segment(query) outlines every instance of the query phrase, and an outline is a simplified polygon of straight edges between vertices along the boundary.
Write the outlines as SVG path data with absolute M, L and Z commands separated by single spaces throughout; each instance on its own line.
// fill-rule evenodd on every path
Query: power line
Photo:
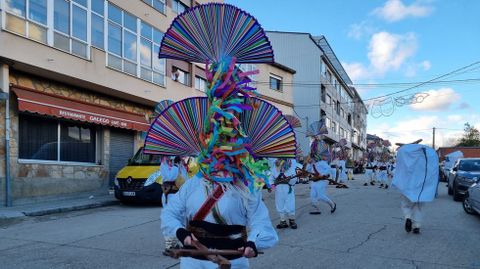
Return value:
M 429 81 L 417 82 L 402 82 L 380 83 L 376 83 L 354 84 L 351 86 L 358 86 L 381 87 L 389 87 L 396 86 L 394 87 L 416 85 L 422 83 L 422 85 L 427 85 L 444 84 L 449 83 L 447 84 L 466 83 L 475 83 L 480 81 L 480 78 L 466 78 L 468 79 L 445 80 L 434 81 L 428 82 Z M 313 83 L 305 82 L 283 82 L 282 85 L 293 86 L 313 86 L 318 87 L 316 86 L 326 85 L 335 86 L 335 84 L 329 83 L 325 83 L 311 82 Z M 253 83 L 258 84 L 269 84 L 269 81 L 252 81 Z
M 427 81 L 423 82 L 411 87 L 391 93 L 383 95 L 384 96 L 375 97 L 371 98 L 363 99 L 363 101 L 373 100 L 383 98 L 394 95 L 400 93 L 408 91 L 426 84 L 448 76 L 475 65 L 480 63 L 480 61 L 477 61 L 473 63 L 466 66 L 464 66 L 448 73 L 436 77 Z

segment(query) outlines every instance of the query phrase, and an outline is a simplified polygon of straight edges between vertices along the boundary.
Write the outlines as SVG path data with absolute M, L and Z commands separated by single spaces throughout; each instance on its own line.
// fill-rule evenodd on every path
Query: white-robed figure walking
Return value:
M 393 180 L 392 185 L 400 191 L 401 195 L 401 206 L 405 219 L 405 230 L 409 232 L 419 233 L 423 215 L 422 213 L 423 207 L 426 202 L 430 202 L 434 200 L 438 185 L 438 157 L 434 149 L 425 145 L 413 144 L 408 144 L 400 147 L 397 153 L 395 174 Z
M 346 161 L 342 159 L 339 159 L 337 163 L 338 165 L 338 172 L 339 170 L 338 180 L 340 183 L 344 183 L 348 180 L 346 164 Z
M 280 217 L 280 222 L 276 227 L 279 229 L 288 228 L 297 229 L 297 225 L 295 221 L 295 192 L 294 187 L 297 181 L 296 174 L 296 163 L 295 159 L 274 158 L 270 158 L 269 161 L 271 182 L 272 181 L 275 187 L 275 203 L 276 209 Z M 287 223 L 287 217 L 289 222 Z
M 320 207 L 320 202 L 327 203 L 331 209 L 331 213 L 334 213 L 336 209 L 336 203 L 331 200 L 327 195 L 328 180 L 324 180 L 329 177 L 330 166 L 328 164 L 327 160 L 329 155 L 328 151 L 321 153 L 322 160 L 315 162 L 315 159 L 310 159 L 307 167 L 307 171 L 313 174 L 315 179 L 312 180 L 311 189 L 311 196 L 310 194 L 313 209 L 309 214 L 316 215 L 321 214 Z

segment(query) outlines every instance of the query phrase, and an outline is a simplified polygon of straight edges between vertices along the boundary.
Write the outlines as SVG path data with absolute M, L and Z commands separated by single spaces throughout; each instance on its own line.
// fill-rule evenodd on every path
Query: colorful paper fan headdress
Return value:
M 310 124 L 307 129 L 306 134 L 306 136 L 314 137 L 315 136 L 319 136 L 323 135 L 328 134 L 328 130 L 324 119 L 319 120 L 321 121 L 316 121 Z
M 254 17 L 242 10 L 228 4 L 210 3 L 193 7 L 177 17 L 166 32 L 162 41 L 159 57 L 204 63 L 211 62 L 215 63 L 228 62 L 234 57 L 237 63 L 274 63 L 273 49 L 263 29 Z
M 287 120 L 292 127 L 293 128 L 298 128 L 302 127 L 301 121 L 296 117 L 292 115 L 285 115 L 286 120 Z
M 314 161 L 318 161 L 322 160 L 322 157 L 325 157 L 330 158 L 331 156 L 328 146 L 325 142 L 317 137 L 315 137 L 312 142 L 310 146 L 310 158 L 314 160 Z
M 333 160 L 334 159 L 346 160 L 348 156 L 348 154 L 346 146 L 348 142 L 347 141 L 345 138 L 341 138 L 339 142 L 335 143 L 334 148 Z
M 294 158 L 296 151 L 295 135 L 292 128 L 280 111 L 270 104 L 254 97 L 256 89 L 249 86 L 249 75 L 258 73 L 258 71 L 243 72 L 238 68 L 237 63 L 273 63 L 273 50 L 263 30 L 255 19 L 247 13 L 231 5 L 214 3 L 194 7 L 176 17 L 165 34 L 160 49 L 159 57 L 205 63 L 207 83 L 207 97 L 199 97 L 189 98 L 172 104 L 161 113 L 152 124 L 145 142 L 145 152 L 152 154 L 197 156 L 201 175 L 211 181 L 218 183 L 217 187 L 226 187 L 233 186 L 224 183 L 232 183 L 238 189 L 251 191 L 263 181 L 268 184 L 265 173 L 268 168 L 267 161 L 256 159 L 263 157 L 279 157 Z

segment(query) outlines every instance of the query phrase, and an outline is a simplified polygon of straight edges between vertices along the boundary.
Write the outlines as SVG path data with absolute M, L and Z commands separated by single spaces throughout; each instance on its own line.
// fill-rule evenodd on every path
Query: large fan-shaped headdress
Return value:
M 348 157 L 348 151 L 347 146 L 346 148 L 348 142 L 347 141 L 345 138 L 341 138 L 338 142 L 334 144 L 333 157 L 335 159 L 337 158 L 341 160 L 346 160 Z
M 319 120 L 321 121 L 316 121 L 310 124 L 307 129 L 306 134 L 306 136 L 314 137 L 315 136 L 319 136 L 323 135 L 328 134 L 328 131 L 325 120 L 323 119 Z
M 261 157 L 294 158 L 296 151 L 295 135 L 292 128 L 280 111 L 269 103 L 254 97 L 256 89 L 247 85 L 251 81 L 247 76 L 258 72 L 241 72 L 236 63 L 273 63 L 273 50 L 263 30 L 255 19 L 247 13 L 231 5 L 215 3 L 195 6 L 178 16 L 164 35 L 158 57 L 206 63 L 206 77 L 208 82 L 207 97 L 199 97 L 189 98 L 172 104 L 159 114 L 151 126 L 145 142 L 145 152 L 152 154 L 198 156 L 201 174 L 206 178 L 224 187 L 235 186 L 245 191 L 247 186 L 251 191 L 258 181 L 264 181 L 268 184 L 264 173 L 268 168 L 267 162 L 258 160 Z M 227 182 L 234 185 L 221 184 Z
M 231 58 L 235 58 L 237 63 L 274 63 L 273 49 L 264 31 L 255 18 L 246 12 L 232 5 L 216 3 L 210 3 L 193 7 L 177 17 L 166 32 L 162 41 L 159 57 L 204 63 L 209 62 L 217 63 L 226 62 L 230 62 Z

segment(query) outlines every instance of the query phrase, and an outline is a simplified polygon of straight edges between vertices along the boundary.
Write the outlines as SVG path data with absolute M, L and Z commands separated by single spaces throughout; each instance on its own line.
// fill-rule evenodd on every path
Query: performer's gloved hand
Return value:
M 247 241 L 249 242 L 246 242 L 244 247 L 238 249 L 241 251 L 243 251 L 243 256 L 247 258 L 251 258 L 256 257 L 258 256 L 258 252 L 255 243 L 251 241 Z
M 196 237 L 190 232 L 184 228 L 179 228 L 176 232 L 176 236 L 179 240 L 185 246 L 191 246 L 192 244 L 192 240 L 198 241 Z

